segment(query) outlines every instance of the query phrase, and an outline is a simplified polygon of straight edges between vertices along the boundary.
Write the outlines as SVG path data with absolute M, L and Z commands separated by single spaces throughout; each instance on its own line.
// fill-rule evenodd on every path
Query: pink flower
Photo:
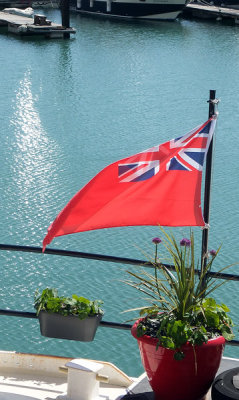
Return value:
M 209 250 L 211 251 L 209 252 L 212 257 L 215 257 L 217 253 L 216 250 L 212 249 L 213 250 Z
M 184 238 L 180 241 L 180 246 L 184 246 L 189 247 L 191 246 L 191 242 L 190 239 Z
M 156 238 L 152 239 L 152 241 L 154 244 L 158 244 L 162 242 L 162 240 L 158 237 L 154 237 Z

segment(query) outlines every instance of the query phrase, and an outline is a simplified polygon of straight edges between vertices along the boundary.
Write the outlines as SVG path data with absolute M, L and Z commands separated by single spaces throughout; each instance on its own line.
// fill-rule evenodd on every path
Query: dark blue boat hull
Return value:
M 145 19 L 150 20 L 148 19 L 157 20 L 161 19 L 168 20 L 174 20 L 182 10 L 186 6 L 184 1 L 165 0 L 151 1 L 146 0 L 128 1 L 129 2 L 105 0 L 104 1 L 94 0 L 79 0 L 74 2 L 73 7 L 74 10 L 80 13 L 86 14 L 99 15 L 111 17 Z

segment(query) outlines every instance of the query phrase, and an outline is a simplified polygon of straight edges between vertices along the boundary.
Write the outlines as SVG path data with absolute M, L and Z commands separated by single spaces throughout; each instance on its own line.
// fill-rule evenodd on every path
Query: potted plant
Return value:
M 37 290 L 35 294 L 34 306 L 37 312 L 37 316 L 39 317 L 41 335 L 53 338 L 58 338 L 82 341 L 93 341 L 98 326 L 103 316 L 103 310 L 101 309 L 102 301 L 98 300 L 92 301 L 83 297 L 80 297 L 74 294 L 70 297 L 58 296 L 58 292 L 56 289 L 46 288 L 41 293 Z
M 224 304 L 219 305 L 210 294 L 224 282 L 218 283 L 212 281 L 212 277 L 208 273 L 220 249 L 216 251 L 212 250 L 208 256 L 203 271 L 197 275 L 199 265 L 195 263 L 194 244 L 194 237 L 192 232 L 189 239 L 185 238 L 181 240 L 179 246 L 173 235 L 169 235 L 162 229 L 164 239 L 154 238 L 153 242 L 155 246 L 155 255 L 151 262 L 155 271 L 151 274 L 148 268 L 143 268 L 141 273 L 135 273 L 127 271 L 132 277 L 125 282 L 146 295 L 150 306 L 139 308 L 141 318 L 135 322 L 131 331 L 132 335 L 137 339 L 141 355 L 142 362 L 155 395 L 156 400 L 202 400 L 209 389 L 218 370 L 226 340 L 230 340 L 234 337 L 231 329 L 232 323 L 231 319 L 227 314 L 229 310 Z M 171 257 L 175 271 L 161 263 L 158 257 L 158 245 L 162 243 Z

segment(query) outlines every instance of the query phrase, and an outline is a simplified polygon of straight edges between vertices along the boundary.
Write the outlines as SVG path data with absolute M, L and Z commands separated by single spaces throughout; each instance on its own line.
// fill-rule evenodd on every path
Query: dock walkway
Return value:
M 46 37 L 55 38 L 59 38 L 64 37 L 65 34 L 69 35 L 76 32 L 74 28 L 66 28 L 60 25 L 48 20 L 43 16 L 35 15 L 34 18 L 21 15 L 13 14 L 1 11 L 0 12 L 0 27 L 8 27 L 8 32 L 20 35 L 42 35 Z

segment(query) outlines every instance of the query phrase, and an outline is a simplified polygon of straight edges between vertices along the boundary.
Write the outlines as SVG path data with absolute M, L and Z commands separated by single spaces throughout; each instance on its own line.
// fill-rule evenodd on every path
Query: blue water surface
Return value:
M 184 134 L 207 119 L 209 90 L 215 89 L 220 100 L 219 115 L 214 151 L 209 248 L 216 248 L 223 243 L 215 269 L 238 261 L 238 164 L 239 88 L 238 72 L 239 66 L 239 27 L 216 23 L 180 20 L 171 23 L 135 23 L 86 18 L 71 14 L 71 26 L 76 27 L 76 35 L 69 40 L 48 40 L 40 38 L 20 38 L 0 31 L 0 122 L 1 163 L 0 184 L 0 243 L 40 246 L 50 224 L 69 199 L 101 169 L 112 162 Z M 105 320 L 123 322 L 138 314 L 122 314 L 124 310 L 142 305 L 140 297 L 122 282 L 127 276 L 125 265 L 55 256 L 1 251 L 0 258 L 1 275 L 0 308 L 18 310 L 32 311 L 35 288 L 57 287 L 62 295 L 74 293 L 92 298 L 101 298 L 104 302 Z M 108 328 L 99 328 L 93 343 L 84 343 L 44 338 L 40 334 L 38 320 L 1 316 L 0 345 L 1 350 L 43 353 L 111 361 L 131 376 L 138 375 L 142 370 L 136 343 L 129 332 Z M 127 227 L 88 232 L 56 238 L 50 247 L 129 257 L 143 258 L 140 248 L 152 253 L 151 238 L 160 235 L 158 227 Z M 230 282 L 216 292 L 217 299 L 224 302 L 233 310 L 231 314 L 236 323 L 238 316 L 238 283 Z M 59 10 L 42 10 L 50 20 L 60 21 Z M 189 228 L 178 228 L 173 230 L 178 237 L 189 235 Z M 239 357 L 239 349 L 227 347 L 225 355 Z M 196 227 L 197 246 L 200 251 L 201 230 Z M 231 270 L 238 272 L 238 265 Z

